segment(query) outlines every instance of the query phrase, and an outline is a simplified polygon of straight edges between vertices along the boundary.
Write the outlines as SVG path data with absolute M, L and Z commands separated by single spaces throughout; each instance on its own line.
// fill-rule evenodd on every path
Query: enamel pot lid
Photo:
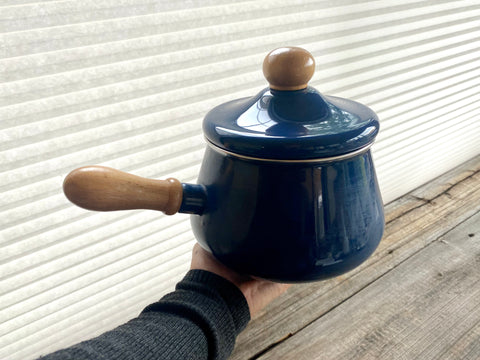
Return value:
M 352 100 L 331 96 L 323 95 L 314 88 L 307 85 L 315 70 L 315 62 L 313 56 L 306 50 L 296 47 L 284 47 L 271 51 L 266 57 L 263 64 L 263 72 L 270 85 L 251 98 L 243 98 L 222 104 L 212 109 L 206 116 L 203 123 L 203 129 L 207 140 L 215 146 L 228 152 L 255 158 L 282 160 L 299 160 L 327 158 L 354 152 L 372 144 L 379 130 L 379 123 L 376 114 L 368 107 Z

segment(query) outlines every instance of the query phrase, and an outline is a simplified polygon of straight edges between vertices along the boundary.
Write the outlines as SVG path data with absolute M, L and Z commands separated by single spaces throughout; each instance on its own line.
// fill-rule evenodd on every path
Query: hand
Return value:
M 255 279 L 237 273 L 216 260 L 214 256 L 205 250 L 198 244 L 198 243 L 193 247 L 191 269 L 197 269 L 209 271 L 218 275 L 228 280 L 237 286 L 241 290 L 247 301 L 250 310 L 250 314 L 252 318 L 269 303 L 282 294 L 292 285 L 286 284 L 275 283 L 265 280 Z

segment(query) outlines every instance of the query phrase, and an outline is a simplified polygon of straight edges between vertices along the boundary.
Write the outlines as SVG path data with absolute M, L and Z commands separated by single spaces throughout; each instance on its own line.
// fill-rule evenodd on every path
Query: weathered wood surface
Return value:
M 438 359 L 480 359 L 480 212 L 473 216 L 414 255 L 358 293 L 316 321 L 276 348 L 262 356 L 261 360 L 278 359 L 310 360 L 315 359 L 417 359 L 421 360 Z
M 343 304 L 353 300 L 356 296 L 411 257 L 434 242 L 438 241 L 443 235 L 480 211 L 480 157 L 478 157 L 387 206 L 386 210 L 387 224 L 385 236 L 375 254 L 360 267 L 340 277 L 319 283 L 296 285 L 291 288 L 286 295 L 278 299 L 253 321 L 237 340 L 237 345 L 231 359 L 238 360 L 262 358 L 275 358 L 269 356 L 293 341 L 302 342 L 302 337 L 309 324 L 321 323 L 324 317 Z M 305 342 L 313 341 L 305 337 Z M 280 360 L 285 357 L 275 357 Z

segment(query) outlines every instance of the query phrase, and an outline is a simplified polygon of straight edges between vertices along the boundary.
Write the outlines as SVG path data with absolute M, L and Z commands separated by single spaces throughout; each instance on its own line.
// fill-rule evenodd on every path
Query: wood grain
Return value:
M 363 265 L 344 275 L 328 281 L 293 286 L 286 295 L 278 299 L 253 321 L 238 338 L 236 348 L 230 359 L 235 360 L 257 358 L 274 346 L 289 337 L 295 337 L 298 332 L 350 298 L 413 255 L 480 210 L 480 156 L 415 191 L 415 195 L 410 194 L 386 206 L 387 225 L 385 234 L 379 247 L 372 257 Z
M 70 172 L 64 180 L 63 189 L 66 196 L 71 202 L 85 209 L 97 211 L 109 211 L 139 209 L 147 209 L 163 211 L 166 215 L 173 215 L 180 209 L 183 192 L 181 183 L 175 179 L 160 180 L 148 179 L 103 166 L 86 166 Z
M 467 220 L 420 251 L 355 295 L 259 359 L 265 360 L 272 359 L 343 359 L 347 360 L 368 359 L 480 359 L 480 276 L 480 211 Z
M 305 89 L 313 75 L 315 70 L 315 61 L 311 53 L 302 48 L 296 47 L 283 47 L 271 51 L 265 58 L 263 64 L 263 72 L 265 77 L 269 83 L 270 88 L 275 90 L 286 91 Z

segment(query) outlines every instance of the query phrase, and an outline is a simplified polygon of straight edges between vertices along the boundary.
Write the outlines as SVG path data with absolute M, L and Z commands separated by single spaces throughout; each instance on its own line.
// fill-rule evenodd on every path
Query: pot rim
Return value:
M 329 162 L 346 160 L 366 152 L 370 149 L 374 142 L 373 141 L 366 145 L 358 149 L 351 152 L 334 156 L 329 157 L 306 159 L 281 159 L 259 158 L 231 152 L 219 147 L 211 142 L 208 138 L 205 138 L 208 146 L 213 150 L 220 153 L 246 160 L 266 162 L 273 163 L 329 163 Z

